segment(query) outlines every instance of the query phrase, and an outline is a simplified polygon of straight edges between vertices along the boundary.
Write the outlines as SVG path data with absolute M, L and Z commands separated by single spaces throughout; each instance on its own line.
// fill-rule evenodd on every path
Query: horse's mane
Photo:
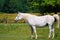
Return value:
M 37 16 L 32 14 L 27 13 L 23 13 L 19 12 L 19 14 L 24 15 L 35 16 Z

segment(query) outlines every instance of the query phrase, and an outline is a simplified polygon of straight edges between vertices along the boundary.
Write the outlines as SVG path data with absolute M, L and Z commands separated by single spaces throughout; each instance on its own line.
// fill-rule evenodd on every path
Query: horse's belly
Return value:
M 47 24 L 45 20 L 43 21 L 37 21 L 35 25 L 40 26 L 45 26 Z
M 36 26 L 44 26 L 48 23 L 39 23 L 41 24 L 36 24 Z

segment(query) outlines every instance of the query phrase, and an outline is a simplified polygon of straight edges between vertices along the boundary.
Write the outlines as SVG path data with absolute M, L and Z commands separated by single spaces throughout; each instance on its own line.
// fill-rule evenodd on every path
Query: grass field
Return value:
M 9 24 L 0 23 L 0 40 L 35 40 L 37 39 L 32 39 L 30 38 L 31 34 L 30 28 L 27 23 L 19 23 L 21 24 L 17 23 Z M 49 31 L 48 27 L 44 27 L 46 28 L 37 28 L 38 38 L 37 40 L 52 40 L 51 38 L 49 39 L 48 39 L 48 35 Z M 60 40 L 60 28 L 58 29 L 57 30 L 56 25 L 54 25 L 55 31 L 55 36 L 53 40 L 58 40 Z

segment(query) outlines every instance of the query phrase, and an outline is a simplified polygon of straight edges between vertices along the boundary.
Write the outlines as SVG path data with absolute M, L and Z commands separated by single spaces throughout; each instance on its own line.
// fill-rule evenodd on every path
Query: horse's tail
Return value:
M 57 28 L 59 28 L 59 15 L 57 14 L 55 14 L 53 15 L 55 19 L 57 24 Z

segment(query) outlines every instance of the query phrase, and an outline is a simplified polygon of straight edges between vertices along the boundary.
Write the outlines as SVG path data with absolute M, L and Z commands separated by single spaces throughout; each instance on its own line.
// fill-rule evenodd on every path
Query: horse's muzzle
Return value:
M 16 23 L 18 20 L 13 21 Z

